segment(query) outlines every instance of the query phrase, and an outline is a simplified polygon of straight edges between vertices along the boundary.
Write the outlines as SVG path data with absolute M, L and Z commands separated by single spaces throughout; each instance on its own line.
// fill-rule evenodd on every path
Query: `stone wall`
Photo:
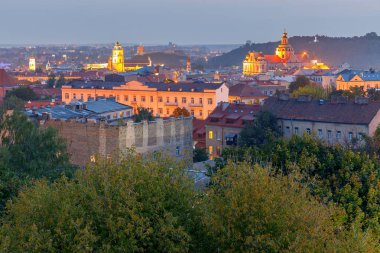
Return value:
M 91 157 L 101 156 L 106 157 L 116 158 L 126 152 L 129 148 L 134 147 L 138 153 L 144 154 L 156 151 L 162 151 L 167 153 L 174 157 L 188 161 L 192 161 L 192 118 L 172 118 L 165 120 L 159 118 L 152 122 L 135 123 L 131 120 L 124 125 L 118 126 L 110 126 L 104 123 L 94 123 L 88 122 L 84 123 L 75 121 L 69 121 L 47 120 L 41 125 L 44 127 L 50 126 L 58 129 L 60 136 L 66 140 L 72 163 L 83 166 L 92 159 Z

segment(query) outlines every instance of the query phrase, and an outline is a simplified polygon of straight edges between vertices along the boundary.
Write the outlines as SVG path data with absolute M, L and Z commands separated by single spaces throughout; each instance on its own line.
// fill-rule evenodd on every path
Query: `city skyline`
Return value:
M 95 0 L 91 1 L 87 0 L 78 1 L 72 0 L 60 1 L 37 0 L 32 2 L 24 0 L 12 1 L 6 0 L 2 7 L 2 12 L 0 16 L 0 25 L 3 35 L 0 40 L 0 44 L 73 44 L 110 43 L 118 40 L 124 43 L 164 44 L 170 41 L 180 44 L 241 44 L 248 40 L 256 42 L 278 41 L 278 35 L 286 28 L 290 36 L 299 35 L 307 35 L 312 36 L 316 34 L 335 37 L 360 36 L 370 32 L 380 32 L 376 24 L 377 13 L 380 9 L 380 2 L 371 0 L 359 4 L 354 0 L 343 1 L 343 0 L 307 2 L 301 0 L 287 1 L 269 0 L 264 2 L 258 1 L 239 0 L 233 2 L 225 0 L 187 1 L 164 0 L 129 1 L 115 0 L 107 1 Z

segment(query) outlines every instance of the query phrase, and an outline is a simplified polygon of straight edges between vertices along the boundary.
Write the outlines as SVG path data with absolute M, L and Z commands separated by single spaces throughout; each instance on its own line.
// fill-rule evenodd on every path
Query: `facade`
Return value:
M 166 152 L 172 156 L 190 163 L 192 162 L 192 118 L 171 119 L 165 120 L 158 118 L 153 122 L 149 122 L 136 123 L 129 121 L 125 124 L 117 126 L 111 126 L 101 122 L 99 123 L 86 122 L 84 123 L 73 120 L 66 121 L 60 120 L 49 120 L 45 121 L 40 125 L 43 127 L 51 126 L 57 129 L 61 137 L 66 140 L 72 163 L 82 166 L 89 162 L 96 160 L 97 155 L 110 159 L 117 159 L 125 153 L 131 148 L 135 148 L 138 153 L 143 154 L 158 151 Z
M 300 68 L 307 65 L 309 60 L 306 52 L 299 54 L 295 54 L 293 47 L 289 43 L 286 31 L 282 36 L 281 41 L 278 47 L 276 48 L 275 55 L 265 55 L 260 52 L 255 52 L 249 51 L 243 63 L 243 74 L 247 76 L 260 74 L 272 70 L 296 68 Z
M 36 59 L 33 57 L 29 59 L 29 71 L 34 72 L 36 71 Z
M 285 137 L 290 137 L 293 135 L 314 134 L 319 138 L 329 144 L 350 144 L 354 140 L 361 140 L 364 135 L 372 136 L 380 123 L 380 102 L 370 102 L 365 98 L 358 98 L 354 101 L 349 101 L 343 97 L 335 99 L 331 101 L 314 101 L 308 96 L 301 96 L 297 99 L 290 99 L 288 96 L 284 95 L 278 98 L 274 97 L 267 99 L 263 106 L 263 111 L 269 111 L 277 117 L 278 121 L 278 125 Z
M 110 57 L 108 65 L 108 69 L 115 72 L 123 72 L 125 71 L 124 58 L 124 50 L 122 46 L 119 42 L 116 42 L 116 43 L 113 48 L 112 53 L 112 54 Z
M 238 102 L 246 104 L 262 104 L 265 99 L 269 97 L 268 96 L 263 94 L 261 91 L 245 83 L 239 83 L 229 88 L 229 103 L 233 103 Z
M 379 89 L 380 87 L 380 72 L 370 71 L 345 70 L 340 73 L 336 79 L 336 86 L 337 90 L 350 90 L 351 87 L 357 87 L 361 88 L 365 91 L 368 89 Z
M 225 103 L 221 103 L 210 115 L 206 121 L 205 125 L 206 143 L 206 148 L 209 155 L 210 159 L 220 156 L 222 151 L 224 147 L 236 146 L 239 133 L 244 128 L 245 124 L 252 122 L 255 118 L 261 107 L 257 105 L 235 104 Z
M 162 117 L 168 117 L 172 116 L 174 110 L 178 107 L 185 108 L 195 117 L 199 119 L 206 119 L 209 114 L 213 111 L 219 102 L 227 102 L 229 90 L 227 86 L 223 83 L 216 84 L 212 83 L 145 83 L 134 81 L 125 83 L 121 82 L 90 82 L 74 81 L 62 87 L 62 102 L 69 103 L 74 99 L 86 101 L 100 97 L 108 98 L 111 97 L 116 99 L 116 102 L 132 106 L 136 112 L 138 107 L 148 108 L 156 115 Z

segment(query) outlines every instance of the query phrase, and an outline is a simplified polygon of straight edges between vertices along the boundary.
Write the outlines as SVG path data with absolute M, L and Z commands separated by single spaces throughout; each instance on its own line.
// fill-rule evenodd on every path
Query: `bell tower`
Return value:
M 125 71 L 124 56 L 124 50 L 122 46 L 119 42 L 116 42 L 116 43 L 113 48 L 112 53 L 112 59 L 111 63 L 112 63 L 111 69 L 116 72 L 123 72 Z
M 276 55 L 284 62 L 288 61 L 293 54 L 294 56 L 294 50 L 290 44 L 287 36 L 287 32 L 285 30 L 282 36 L 280 45 L 276 48 Z

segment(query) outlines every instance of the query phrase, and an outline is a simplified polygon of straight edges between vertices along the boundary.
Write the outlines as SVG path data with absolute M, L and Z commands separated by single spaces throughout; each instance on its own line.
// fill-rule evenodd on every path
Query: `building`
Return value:
M 144 45 L 140 44 L 137 48 L 137 55 L 141 56 L 142 55 L 144 54 Z
M 272 70 L 297 68 L 301 68 L 308 65 L 309 59 L 308 54 L 305 52 L 298 54 L 295 53 L 293 47 L 289 43 L 286 31 L 282 36 L 281 41 L 276 50 L 274 55 L 264 55 L 263 53 L 250 51 L 243 62 L 243 74 L 247 76 L 255 75 L 267 72 L 267 71 Z
M 191 66 L 191 61 L 189 55 L 186 60 L 186 72 L 189 73 L 190 73 L 192 69 Z
M 40 126 L 45 127 L 53 127 L 57 129 L 60 136 L 66 141 L 69 155 L 72 163 L 82 166 L 89 162 L 94 162 L 98 155 L 108 159 L 117 159 L 121 157 L 131 148 L 135 148 L 138 153 L 142 154 L 160 151 L 165 152 L 172 156 L 190 163 L 192 162 L 192 118 L 166 119 L 158 118 L 152 122 L 135 123 L 132 121 L 114 126 L 101 122 L 96 123 L 90 122 L 80 122 L 76 120 L 48 120 L 41 122 Z
M 244 127 L 247 123 L 251 123 L 255 118 L 261 107 L 258 105 L 249 105 L 238 103 L 234 104 L 226 103 L 220 103 L 216 109 L 211 113 L 207 119 L 205 124 L 206 142 L 206 146 L 210 159 L 220 156 L 221 152 L 224 147 L 229 147 L 237 145 L 238 137 L 239 133 Z
M 124 58 L 124 50 L 122 46 L 119 42 L 118 43 L 117 41 L 112 50 L 112 54 L 109 59 L 108 65 L 108 69 L 115 72 L 123 72 L 125 71 Z
M 209 114 L 213 111 L 219 102 L 227 102 L 229 90 L 227 86 L 223 83 L 155 83 L 132 81 L 126 83 L 122 82 L 112 82 L 92 81 L 88 82 L 78 81 L 73 81 L 62 87 L 62 101 L 69 104 L 73 99 L 76 100 L 86 101 L 100 97 L 107 98 L 115 98 L 117 102 L 132 106 L 135 111 L 140 107 L 149 108 L 153 113 L 153 115 L 157 115 L 161 117 L 168 117 L 172 116 L 174 110 L 178 107 L 185 108 L 195 117 L 201 119 L 206 119 Z
M 229 88 L 229 103 L 233 103 L 238 102 L 246 104 L 262 104 L 263 100 L 264 100 L 269 97 L 268 96 L 263 94 L 260 90 L 251 86 L 246 83 L 239 83 Z
M 29 71 L 34 72 L 36 71 L 36 59 L 33 57 L 32 56 L 29 60 Z
M 2 102 L 7 92 L 13 89 L 18 87 L 17 82 L 17 80 L 8 74 L 4 69 L 0 69 L 0 102 Z
M 356 98 L 355 101 L 350 101 L 345 97 L 338 97 L 330 101 L 319 100 L 319 101 L 312 100 L 310 96 L 301 96 L 297 99 L 291 99 L 284 94 L 279 97 L 268 98 L 264 103 L 263 110 L 268 111 L 277 117 L 278 121 L 278 125 L 285 137 L 290 137 L 293 135 L 314 134 L 319 138 L 330 144 L 345 144 L 349 143 L 355 139 L 361 140 L 364 135 L 372 136 L 380 123 L 380 102 L 369 102 L 367 98 Z
M 340 74 L 339 72 L 337 79 L 336 77 L 336 86 L 337 90 L 349 90 L 353 87 L 357 87 L 361 88 L 365 91 L 368 89 L 379 89 L 380 87 L 380 72 L 370 71 L 347 70 L 343 70 Z

